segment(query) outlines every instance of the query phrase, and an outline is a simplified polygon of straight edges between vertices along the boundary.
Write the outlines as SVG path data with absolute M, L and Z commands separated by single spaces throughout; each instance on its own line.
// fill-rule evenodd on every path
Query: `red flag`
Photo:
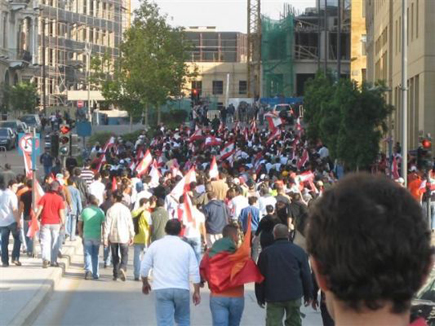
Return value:
M 113 176 L 112 181 L 112 185 L 111 189 L 113 193 L 114 192 L 118 189 L 117 185 L 117 181 L 115 176 Z
M 39 226 L 38 222 L 34 213 L 36 208 L 32 207 L 30 211 L 30 215 L 31 219 L 28 223 L 29 223 L 29 228 L 26 236 L 32 239 L 39 230 Z M 36 178 L 34 186 L 35 196 L 35 202 L 38 203 L 44 194 L 45 194 L 42 188 L 37 179 Z
M 184 194 L 184 216 L 189 223 L 193 223 L 193 225 L 196 229 L 196 221 L 193 215 L 193 206 L 190 198 L 186 191 Z
M 393 158 L 393 160 L 391 170 L 392 175 L 394 180 L 396 180 L 400 178 L 399 172 L 397 159 L 395 155 Z
M 153 159 L 151 154 L 149 150 L 147 150 L 144 157 L 138 165 L 136 170 L 138 174 L 139 177 L 146 173 L 147 172 L 149 167 L 151 164 Z
M 245 127 L 244 132 L 244 136 L 247 143 L 249 140 L 249 138 L 248 127 Z
M 177 184 L 173 189 L 170 194 L 172 196 L 178 200 L 183 194 L 185 190 L 188 190 L 190 186 L 190 183 L 195 181 L 196 183 L 196 176 L 195 167 L 192 167 L 186 174 Z
M 103 148 L 103 152 L 100 157 L 99 162 L 97 166 L 97 171 L 100 171 L 105 162 L 107 161 L 105 156 L 107 151 L 115 145 L 115 137 L 111 136 Z
M 189 139 L 190 143 L 191 142 L 202 139 L 204 138 L 203 133 L 201 129 L 196 129 Z
M 225 147 L 221 150 L 220 154 L 220 158 L 218 158 L 222 161 L 226 159 L 230 156 L 235 152 L 235 144 L 234 142 L 230 142 L 225 145 Z
M 31 153 L 24 151 L 23 150 L 26 175 L 27 178 L 30 179 L 33 177 L 32 162 L 31 157 Z
M 255 134 L 257 131 L 256 121 L 254 120 L 252 120 L 250 126 L 250 132 L 251 134 Z
M 214 178 L 219 179 L 219 173 L 217 164 L 215 155 L 214 157 L 213 155 L 212 163 L 211 161 L 209 175 L 212 180 Z
M 279 139 L 281 135 L 281 130 L 278 128 L 276 128 L 270 135 L 267 141 L 267 145 L 268 144 L 272 143 L 275 139 Z
M 273 130 L 277 129 L 280 125 L 284 123 L 283 120 L 283 119 L 276 115 L 271 113 L 269 113 L 264 115 L 269 125 L 269 129 L 272 130 Z
M 223 251 L 210 258 L 208 251 L 204 256 L 201 262 L 200 267 L 201 276 L 208 281 L 209 287 L 212 291 L 218 293 L 244 284 L 253 282 L 257 283 L 261 283 L 264 279 L 255 263 L 251 258 L 251 215 L 248 216 L 248 227 L 242 244 L 235 253 Z
M 208 136 L 205 141 L 205 146 L 220 146 L 222 144 L 222 140 L 221 139 L 214 136 Z
M 159 168 L 157 163 L 156 160 L 154 160 L 152 165 L 151 166 L 151 170 L 149 174 L 149 175 L 151 178 L 149 185 L 153 188 L 157 187 L 159 184 L 159 180 L 161 176 L 161 172 L 160 174 L 158 167 Z
M 297 163 L 297 168 L 300 169 L 307 163 L 309 158 L 308 151 L 305 149 L 304 149 L 301 157 Z

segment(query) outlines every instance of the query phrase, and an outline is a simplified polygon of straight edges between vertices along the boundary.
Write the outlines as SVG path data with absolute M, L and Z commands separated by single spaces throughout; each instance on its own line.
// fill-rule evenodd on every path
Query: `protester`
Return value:
M 45 148 L 45 149 L 44 153 L 40 156 L 40 163 L 43 165 L 45 176 L 49 175 L 51 173 L 51 169 L 53 165 L 53 158 L 50 152 L 50 148 Z
M 276 225 L 282 223 L 277 216 L 276 217 L 274 206 L 270 205 L 267 205 L 266 208 L 267 215 L 261 219 L 257 229 L 255 235 L 260 237 L 260 242 L 261 248 L 262 250 L 274 243 L 273 229 Z
M 28 233 L 31 220 L 32 200 L 32 187 L 33 183 L 32 180 L 27 180 L 26 185 L 27 190 L 19 196 L 19 213 L 18 211 L 19 216 L 22 216 L 23 224 L 22 223 L 23 229 L 24 237 L 26 248 L 27 256 L 34 257 L 33 237 L 28 237 Z
M 154 211 L 151 215 L 151 242 L 157 241 L 165 236 L 165 228 L 167 221 L 168 223 L 169 217 L 168 212 L 165 210 L 164 205 L 165 204 L 163 199 L 159 198 L 158 198 L 156 203 L 156 207 Z
M 213 191 L 208 193 L 209 202 L 203 209 L 205 217 L 206 239 L 207 247 L 211 248 L 214 242 L 222 238 L 222 232 L 225 225 L 229 223 L 229 210 L 222 201 L 218 200 L 215 192 Z
M 133 261 L 134 269 L 134 279 L 139 282 L 140 279 L 140 269 L 141 255 L 149 245 L 151 240 L 150 233 L 150 229 L 152 222 L 151 215 L 149 211 L 149 200 L 146 198 L 141 198 L 139 202 L 139 206 L 137 210 L 133 211 L 132 214 L 134 229 L 135 233 L 134 242 L 134 257 Z
M 130 210 L 122 203 L 123 197 L 121 191 L 118 190 L 113 193 L 113 197 L 115 202 L 112 207 L 108 209 L 105 222 L 104 245 L 106 247 L 110 245 L 112 254 L 113 272 L 113 280 L 116 281 L 119 277 L 122 281 L 126 281 L 126 277 L 128 258 L 128 247 L 133 244 L 133 239 L 135 235 L 133 222 Z M 121 253 L 121 257 L 119 257 L 119 252 Z
M 334 187 L 324 193 L 311 209 L 307 232 L 307 244 L 312 266 L 320 289 L 325 293 L 327 307 L 337 326 L 348 325 L 408 325 L 410 321 L 410 308 L 412 298 L 422 285 L 432 269 L 431 235 L 427 221 L 423 216 L 421 208 L 411 194 L 394 182 L 384 177 L 365 174 L 348 175 Z
M 67 215 L 67 219 L 65 228 L 66 234 L 69 237 L 70 241 L 75 241 L 76 233 L 77 218 L 81 213 L 83 208 L 79 190 L 76 187 L 75 178 L 68 178 L 67 184 L 68 186 L 67 188 L 70 194 L 71 200 L 70 210 Z
M 166 236 L 152 243 L 146 253 L 142 261 L 141 270 L 142 281 L 143 283 L 142 291 L 145 295 L 149 295 L 151 288 L 155 293 L 155 304 L 157 323 L 158 326 L 174 325 L 174 320 L 177 325 L 184 326 L 190 325 L 190 307 L 189 280 L 193 283 L 194 291 L 192 300 L 195 305 L 199 304 L 201 300 L 200 293 L 200 279 L 198 263 L 193 250 L 191 246 L 182 240 L 179 236 L 181 229 L 181 224 L 178 220 L 172 219 L 167 222 L 165 228 Z M 150 285 L 148 278 L 151 268 L 153 272 L 152 282 Z
M 104 226 L 105 216 L 103 211 L 98 206 L 98 199 L 94 196 L 90 194 L 89 201 L 89 206 L 84 209 L 79 216 L 78 228 L 79 230 L 79 236 L 83 239 L 85 267 L 85 279 L 89 279 L 92 274 L 94 280 L 99 279 L 99 249 L 101 242 L 101 234 L 104 233 Z
M 88 190 L 89 194 L 94 196 L 96 197 L 98 201 L 98 205 L 101 205 L 104 201 L 104 196 L 105 186 L 102 182 L 101 174 L 97 172 L 94 176 L 94 179 L 92 183 L 88 185 Z

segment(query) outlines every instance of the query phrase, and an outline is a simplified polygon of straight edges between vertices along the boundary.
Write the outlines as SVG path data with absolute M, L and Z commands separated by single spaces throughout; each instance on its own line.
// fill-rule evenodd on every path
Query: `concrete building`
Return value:
M 408 81 L 406 86 L 408 90 L 408 118 L 406 122 L 408 133 L 408 149 L 418 148 L 419 134 L 428 133 L 435 134 L 435 111 L 434 107 L 435 99 L 435 38 L 433 34 L 435 27 L 435 1 L 429 0 L 408 0 L 408 6 L 407 10 L 408 16 L 408 44 L 402 44 L 402 12 L 401 1 L 391 0 L 366 0 L 367 55 L 367 80 L 373 82 L 380 80 L 384 80 L 391 91 L 386 94 L 389 103 L 396 107 L 389 124 L 390 132 L 394 142 L 402 140 L 401 126 L 404 122 L 402 118 L 401 92 L 402 88 L 401 81 L 402 75 L 401 62 L 402 52 L 405 48 L 408 52 Z
M 366 49 L 366 38 L 367 40 L 365 13 L 366 10 L 365 5 L 365 0 L 352 0 L 351 13 L 351 79 L 355 80 L 359 85 L 366 80 L 366 70 L 367 66 Z
M 186 37 L 192 44 L 192 50 L 189 55 L 189 68 L 192 70 L 196 67 L 198 74 L 197 78 L 191 81 L 191 85 L 186 85 L 186 96 L 189 96 L 191 89 L 198 89 L 201 98 L 209 98 L 215 101 L 220 105 L 225 105 L 226 101 L 226 91 L 228 86 L 228 98 L 243 98 L 247 96 L 247 65 L 246 61 L 247 49 L 247 43 L 246 34 L 235 32 L 223 32 L 217 31 L 215 27 L 190 27 L 185 30 Z
M 37 13 L 34 11 L 35 3 L 30 1 L 26 2 L 15 0 L 10 1 L 6 0 L 0 0 L 0 86 L 3 90 L 6 85 L 12 86 L 22 81 L 31 80 L 35 72 L 35 67 L 37 52 Z M 0 109 L 3 105 L 3 92 L 0 90 Z

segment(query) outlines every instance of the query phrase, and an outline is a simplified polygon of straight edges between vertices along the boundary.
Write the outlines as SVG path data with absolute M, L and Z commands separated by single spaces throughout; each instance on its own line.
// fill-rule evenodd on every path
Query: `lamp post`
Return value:
M 407 0 L 402 0 L 402 83 L 401 87 L 402 95 L 402 156 L 402 164 L 401 168 L 402 176 L 405 182 L 405 186 L 407 186 L 407 171 L 408 160 L 407 156 L 408 152 L 407 131 L 407 95 L 408 89 L 407 84 L 408 74 L 407 67 L 408 69 L 407 58 L 407 23 L 408 19 L 407 14 Z

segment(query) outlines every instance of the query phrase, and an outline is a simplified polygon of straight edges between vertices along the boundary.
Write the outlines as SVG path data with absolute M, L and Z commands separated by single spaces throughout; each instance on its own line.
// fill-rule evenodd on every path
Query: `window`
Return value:
M 239 81 L 239 94 L 247 94 L 247 81 L 241 81 L 243 80 Z
M 419 0 L 417 0 L 416 3 L 416 39 L 418 39 L 418 35 L 419 19 Z
M 219 95 L 223 94 L 223 81 L 213 81 L 212 84 L 212 94 L 215 95 Z
M 414 35 L 414 3 L 412 3 L 411 10 L 411 25 L 410 23 L 411 27 L 411 41 L 413 41 Z

